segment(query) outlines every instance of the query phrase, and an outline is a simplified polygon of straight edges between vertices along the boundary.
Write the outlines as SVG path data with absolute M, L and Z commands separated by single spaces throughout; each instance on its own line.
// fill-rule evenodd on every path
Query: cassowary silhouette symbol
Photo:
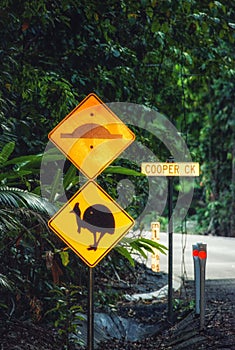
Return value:
M 78 227 L 78 233 L 81 233 L 81 228 L 85 228 L 91 232 L 94 236 L 94 244 L 89 246 L 87 249 L 96 251 L 102 237 L 106 234 L 114 234 L 115 228 L 115 222 L 114 217 L 111 211 L 105 206 L 100 204 L 96 204 L 91 206 L 86 209 L 83 215 L 83 219 L 81 216 L 81 211 L 79 207 L 79 203 L 75 203 L 72 213 L 76 214 L 76 218 Z M 97 234 L 100 233 L 98 240 L 97 238 Z

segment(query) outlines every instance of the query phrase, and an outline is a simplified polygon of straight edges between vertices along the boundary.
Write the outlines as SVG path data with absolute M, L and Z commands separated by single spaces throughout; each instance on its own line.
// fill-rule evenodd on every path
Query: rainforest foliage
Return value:
M 23 296 L 20 291 L 17 297 L 30 299 L 29 308 L 36 318 L 42 317 L 42 305 L 37 293 L 44 290 L 48 272 L 43 267 L 47 260 L 47 266 L 53 266 L 53 278 L 56 283 L 62 273 L 60 265 L 68 266 L 67 274 L 68 280 L 72 280 L 72 272 L 69 267 L 69 258 L 74 259 L 50 235 L 46 226 L 46 219 L 54 212 L 57 199 L 54 189 L 48 189 L 52 198 L 40 207 L 40 165 L 47 142 L 47 134 L 59 122 L 90 92 L 94 92 L 105 102 L 130 102 L 151 108 L 166 116 L 182 135 L 194 161 L 200 162 L 202 175 L 196 180 L 195 197 L 190 215 L 197 223 L 197 230 L 201 233 L 230 236 L 235 237 L 235 120 L 234 100 L 235 94 L 234 80 L 235 10 L 232 0 L 211 1 L 183 0 L 104 0 L 49 0 L 20 1 L 2 0 L 0 12 L 1 44 L 0 49 L 0 79 L 1 83 L 0 98 L 0 152 L 0 209 L 1 259 L 8 266 L 7 255 L 16 257 L 11 262 L 9 279 L 22 284 L 29 283 L 28 292 Z M 100 182 L 114 197 L 119 180 L 129 176 L 137 188 L 135 202 L 130 209 L 132 215 L 137 215 L 145 200 L 144 179 L 134 175 L 141 169 L 117 161 L 116 168 L 110 168 L 100 177 Z M 78 189 L 78 172 L 68 163 L 65 167 L 64 182 L 67 193 Z M 152 135 L 136 129 L 137 139 L 151 149 L 156 150 L 156 140 Z M 7 281 L 3 272 L 0 278 L 2 286 L 12 288 L 11 281 Z M 52 261 L 47 252 L 42 263 L 41 254 L 43 250 L 52 251 L 56 258 Z M 164 162 L 169 153 L 158 150 Z M 16 274 L 18 263 L 22 265 L 23 274 Z M 10 311 L 14 309 L 13 298 L 9 305 Z M 24 234 L 27 238 L 23 245 Z M 137 249 L 143 248 L 143 243 Z

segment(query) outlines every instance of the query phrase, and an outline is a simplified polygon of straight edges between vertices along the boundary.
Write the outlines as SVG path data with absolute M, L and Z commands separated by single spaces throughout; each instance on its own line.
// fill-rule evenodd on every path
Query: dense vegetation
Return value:
M 199 232 L 235 237 L 235 140 L 234 84 L 235 68 L 234 64 L 235 16 L 233 1 L 160 0 L 122 1 L 51 0 L 25 1 L 2 0 L 0 14 L 1 41 L 0 54 L 1 62 L 0 79 L 1 83 L 0 104 L 1 137 L 0 142 L 1 155 L 0 196 L 0 255 L 3 262 L 0 280 L 3 286 L 13 288 L 10 281 L 18 283 L 18 291 L 9 296 L 2 307 L 14 309 L 15 297 L 28 299 L 31 310 L 40 319 L 44 311 L 38 294 L 48 289 L 48 274 L 41 256 L 47 250 L 60 257 L 53 269 L 55 283 L 59 279 L 61 264 L 66 268 L 67 283 L 74 282 L 68 259 L 68 254 L 51 235 L 46 227 L 46 220 L 55 209 L 56 192 L 51 191 L 51 203 L 40 203 L 40 163 L 47 141 L 47 133 L 60 121 L 90 92 L 94 92 L 105 102 L 129 102 L 143 105 L 164 114 L 177 128 L 185 140 L 194 161 L 200 162 L 202 173 L 196 187 L 196 195 L 192 210 Z M 103 174 L 100 180 L 114 196 L 119 179 L 132 174 L 119 169 L 119 174 Z M 131 177 L 140 193 L 131 209 L 131 214 L 135 216 L 145 200 L 144 179 Z M 78 185 L 76 170 L 66 164 L 66 191 L 76 190 Z M 150 149 L 156 150 L 156 139 L 150 134 L 134 128 L 139 141 L 147 144 Z M 164 150 L 159 150 L 162 162 L 170 155 Z M 27 292 L 22 292 L 25 280 L 28 284 Z M 120 163 L 115 163 L 127 169 L 130 164 Z M 139 171 L 134 165 L 132 170 Z

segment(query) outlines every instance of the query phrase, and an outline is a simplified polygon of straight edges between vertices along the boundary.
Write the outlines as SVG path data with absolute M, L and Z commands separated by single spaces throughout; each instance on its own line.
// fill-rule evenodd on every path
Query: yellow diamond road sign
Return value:
M 120 240 L 134 224 L 134 220 L 94 181 L 88 181 L 51 219 L 48 224 L 51 229 L 90 267 L 94 267 Z
M 49 133 L 49 138 L 66 156 L 84 175 L 90 179 L 94 179 L 125 149 L 134 141 L 135 135 L 95 94 L 90 94 L 70 113 Z

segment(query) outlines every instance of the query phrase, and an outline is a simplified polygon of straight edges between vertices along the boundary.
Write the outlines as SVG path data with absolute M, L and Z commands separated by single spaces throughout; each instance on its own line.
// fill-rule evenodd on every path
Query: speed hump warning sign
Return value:
M 123 151 L 134 141 L 135 136 L 131 130 L 94 94 L 89 94 L 83 101 L 60 122 L 49 134 L 49 138 L 65 155 L 84 175 L 90 179 L 94 179 Z
M 54 216 L 49 222 L 49 227 L 90 267 L 94 267 L 120 240 L 134 224 L 134 220 L 96 183 L 92 181 L 88 181 Z

